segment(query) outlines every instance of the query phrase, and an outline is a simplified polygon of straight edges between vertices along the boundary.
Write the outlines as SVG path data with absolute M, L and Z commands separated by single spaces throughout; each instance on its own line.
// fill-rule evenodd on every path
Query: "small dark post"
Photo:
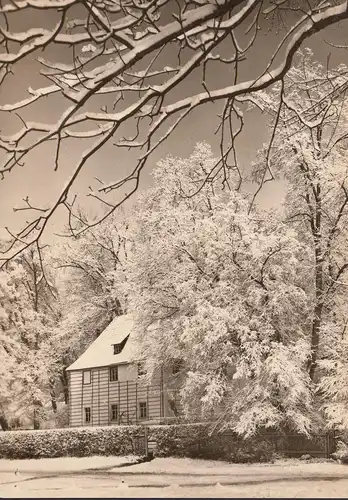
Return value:
M 128 385 L 128 381 L 127 379 L 126 386 L 126 393 L 127 409 L 127 423 L 129 426 L 129 400 Z
M 332 445 L 331 432 L 326 432 L 325 435 L 325 458 L 330 458 L 330 457 L 332 450 Z
M 138 423 L 138 382 L 136 382 L 135 389 L 136 390 L 135 397 L 135 410 L 136 422 L 136 426 Z
M 148 427 L 146 426 L 144 426 L 144 440 L 145 452 L 145 456 L 148 456 Z
M 150 418 L 150 414 L 149 399 L 149 386 L 147 386 L 147 420 L 151 419 Z
M 326 458 L 330 458 L 332 453 L 336 450 L 334 450 L 335 445 L 334 432 L 331 431 L 327 433 L 326 438 L 327 443 L 326 452 Z
M 121 421 L 121 405 L 120 388 L 120 383 L 118 380 L 117 384 L 118 382 L 118 425 L 120 425 Z

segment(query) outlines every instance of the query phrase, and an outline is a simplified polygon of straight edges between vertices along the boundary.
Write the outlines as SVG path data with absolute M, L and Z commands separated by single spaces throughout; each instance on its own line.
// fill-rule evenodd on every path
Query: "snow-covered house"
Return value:
M 114 319 L 102 333 L 90 346 L 67 370 L 69 378 L 69 423 L 70 427 L 81 426 L 93 426 L 119 424 L 158 423 L 178 416 L 178 396 L 176 391 L 169 388 L 172 384 L 167 385 L 163 371 L 160 371 L 148 386 L 141 378 L 142 373 L 142 365 L 132 362 L 132 351 L 134 344 L 132 337 L 132 330 L 133 322 L 131 316 L 125 315 Z

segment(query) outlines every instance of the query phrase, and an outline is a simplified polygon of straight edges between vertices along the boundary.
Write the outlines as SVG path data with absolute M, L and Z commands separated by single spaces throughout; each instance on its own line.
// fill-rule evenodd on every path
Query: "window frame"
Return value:
M 84 422 L 87 423 L 91 423 L 91 418 L 92 416 L 91 411 L 91 407 L 84 407 Z M 87 417 L 88 415 L 88 419 Z
M 114 344 L 112 344 L 113 348 L 113 351 L 114 355 L 117 355 L 121 353 L 128 340 L 129 336 L 128 334 L 121 342 Z
M 92 381 L 92 379 L 91 370 L 83 370 L 82 375 L 82 381 L 83 385 L 90 385 Z M 89 380 L 88 383 L 85 379 L 85 374 L 89 374 Z
M 116 366 L 110 366 L 109 369 L 109 382 L 118 382 L 119 380 L 119 374 L 118 365 L 114 365 Z M 112 375 L 114 373 L 116 373 L 116 378 L 113 378 Z
M 115 403 L 112 403 L 110 407 L 110 421 L 113 422 L 118 421 L 119 417 L 119 409 L 118 407 L 119 405 Z M 114 412 L 115 410 L 116 412 L 116 418 L 113 418 Z
M 139 419 L 144 419 L 148 418 L 148 406 L 146 401 L 140 401 L 139 404 Z M 142 414 L 144 409 L 145 409 L 145 415 Z
M 113 354 L 116 355 L 121 353 L 122 352 L 122 348 L 121 344 L 114 344 L 113 347 L 114 349 Z

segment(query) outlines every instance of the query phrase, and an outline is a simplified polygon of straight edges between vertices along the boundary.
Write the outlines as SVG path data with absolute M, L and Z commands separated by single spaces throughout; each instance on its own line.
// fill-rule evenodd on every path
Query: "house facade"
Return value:
M 166 373 L 162 370 L 155 375 L 150 385 L 142 380 L 143 370 L 142 364 L 132 362 L 132 353 L 134 346 L 132 339 L 132 330 L 133 322 L 131 316 L 125 315 L 114 319 L 104 331 L 90 346 L 67 370 L 69 381 L 69 427 L 92 426 L 148 424 L 161 423 L 168 423 L 179 417 L 181 413 L 178 391 L 174 389 L 175 370 Z

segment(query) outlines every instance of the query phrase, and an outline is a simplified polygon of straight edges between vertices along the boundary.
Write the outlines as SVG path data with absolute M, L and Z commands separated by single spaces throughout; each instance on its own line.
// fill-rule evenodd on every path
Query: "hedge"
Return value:
M 109 427 L 53 429 L 30 431 L 12 431 L 0 433 L 0 458 L 17 459 L 40 458 L 50 458 L 68 456 L 82 457 L 98 455 L 107 456 L 122 456 L 135 454 L 134 442 L 144 434 L 142 426 L 109 426 Z M 190 424 L 188 425 L 161 425 L 149 427 L 149 439 L 156 442 L 156 455 L 163 456 L 191 457 L 228 460 L 232 462 L 264 462 L 272 460 L 280 445 L 264 435 L 247 440 L 235 435 L 226 436 L 217 434 L 209 435 L 209 428 L 203 424 Z
M 0 433 L 0 458 L 17 459 L 42 458 L 51 458 L 67 456 L 84 457 L 97 455 L 108 456 L 112 455 L 117 456 L 131 455 L 134 452 L 133 448 L 134 438 L 142 434 L 141 428 L 133 426 L 86 428 L 72 428 L 19 431 L 10 431 Z

